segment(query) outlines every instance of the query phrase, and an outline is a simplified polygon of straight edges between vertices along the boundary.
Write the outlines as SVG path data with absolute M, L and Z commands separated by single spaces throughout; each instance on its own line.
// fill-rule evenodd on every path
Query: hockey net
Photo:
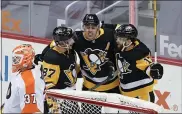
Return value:
M 95 92 L 85 91 L 65 90 L 57 90 L 53 89 L 51 90 L 47 90 L 47 100 L 49 107 L 49 112 L 52 113 L 71 114 L 82 114 L 80 113 L 88 114 L 92 114 L 111 113 L 137 113 L 154 114 L 166 112 L 163 108 L 153 103 L 152 103 L 134 98 L 132 98 L 124 96 L 118 94 L 108 93 Z

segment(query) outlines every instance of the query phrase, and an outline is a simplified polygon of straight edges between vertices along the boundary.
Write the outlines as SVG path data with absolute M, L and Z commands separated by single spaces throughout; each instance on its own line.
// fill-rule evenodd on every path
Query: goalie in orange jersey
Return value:
M 12 72 L 14 73 L 11 77 L 11 82 L 10 80 L 9 86 L 7 92 L 6 98 L 3 109 L 2 108 L 2 113 L 44 113 L 44 94 L 45 84 L 41 74 L 40 67 L 38 66 L 34 66 L 33 63 L 33 59 L 35 55 L 35 53 L 33 47 L 29 44 L 23 44 L 18 46 L 13 50 L 12 59 Z

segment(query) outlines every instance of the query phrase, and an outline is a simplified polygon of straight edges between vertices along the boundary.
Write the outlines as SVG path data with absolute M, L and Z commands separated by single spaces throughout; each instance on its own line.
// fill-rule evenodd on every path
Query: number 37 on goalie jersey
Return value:
M 40 66 L 35 66 L 35 68 L 21 72 L 17 74 L 12 74 L 10 83 L 9 84 L 6 96 L 5 104 L 4 106 L 3 113 L 32 113 L 39 112 L 43 113 L 44 107 L 43 103 L 45 94 L 44 95 L 45 83 L 41 78 Z

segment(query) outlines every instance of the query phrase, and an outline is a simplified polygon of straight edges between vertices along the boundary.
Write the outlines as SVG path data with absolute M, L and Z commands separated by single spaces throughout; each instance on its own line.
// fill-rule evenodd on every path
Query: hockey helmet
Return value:
M 137 38 L 138 34 L 138 32 L 135 26 L 131 24 L 124 24 L 122 25 L 117 28 L 116 27 L 115 33 L 116 37 L 122 37 L 131 39 L 136 38 Z
M 120 51 L 125 51 L 125 49 L 126 49 L 131 45 L 134 43 L 135 39 L 136 37 L 137 39 L 138 33 L 138 32 L 135 26 L 131 24 L 124 24 L 120 26 L 115 29 L 115 33 L 116 41 L 118 48 L 122 50 Z M 131 41 L 131 42 L 129 41 L 130 39 Z
M 21 44 L 23 45 L 18 45 L 18 46 L 14 48 L 12 52 L 13 52 L 12 57 L 12 72 L 14 73 L 21 70 L 23 68 L 27 68 L 32 66 L 34 57 L 35 57 L 35 52 L 33 48 L 30 44 Z
M 96 14 L 86 14 L 85 17 L 84 16 L 82 23 L 83 21 L 83 25 L 90 25 L 88 24 L 96 25 L 96 26 L 100 24 L 100 22 Z
M 71 42 L 72 45 L 75 41 L 77 37 L 76 38 L 76 34 L 73 29 L 69 28 L 70 27 L 66 27 L 58 26 L 60 27 L 56 27 L 53 31 L 53 38 L 56 44 L 57 45 L 61 45 L 66 43 L 64 42 L 68 43 L 69 46 Z

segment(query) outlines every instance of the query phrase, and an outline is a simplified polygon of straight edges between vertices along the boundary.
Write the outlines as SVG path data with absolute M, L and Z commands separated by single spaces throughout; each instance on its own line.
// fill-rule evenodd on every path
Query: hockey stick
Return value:
M 104 84 L 112 80 L 118 76 L 118 70 L 116 70 L 112 76 L 113 77 L 109 76 L 107 76 L 109 77 L 102 82 L 89 89 L 89 90 L 93 90 L 92 91 Z
M 153 0 L 153 5 L 154 19 L 154 33 L 155 47 L 155 51 L 154 55 L 155 59 L 154 58 L 155 62 L 156 64 L 157 62 L 157 18 L 156 20 L 157 16 L 156 4 L 157 6 L 156 1 L 157 0 Z
M 4 108 L 5 103 L 3 103 L 0 108 L 0 113 L 2 113 L 2 109 Z

